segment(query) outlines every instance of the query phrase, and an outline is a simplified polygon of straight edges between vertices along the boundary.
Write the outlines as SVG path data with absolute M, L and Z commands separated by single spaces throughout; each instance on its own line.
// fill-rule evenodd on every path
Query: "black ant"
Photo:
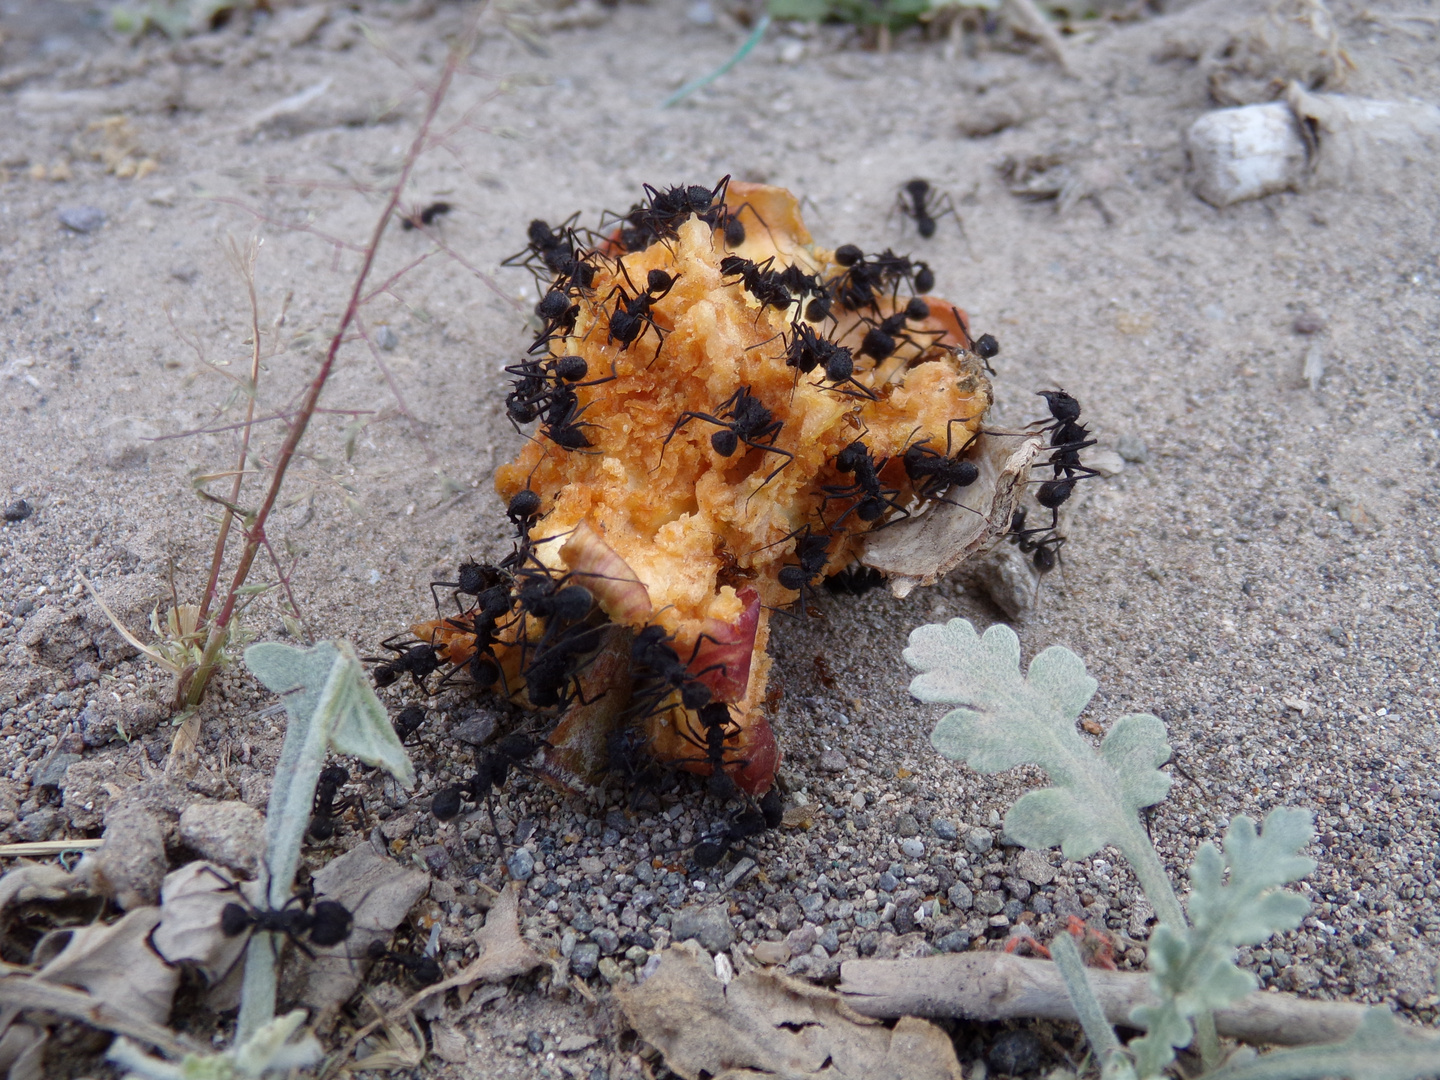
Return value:
M 340 787 L 351 779 L 347 769 L 337 765 L 331 765 L 322 770 L 317 782 L 309 834 L 317 840 L 327 840 L 335 834 L 335 818 L 343 810 L 355 804 L 352 798 L 336 801 Z
M 382 941 L 376 940 L 371 942 L 367 950 L 367 956 L 371 961 L 380 962 L 387 961 L 406 970 L 419 985 L 428 986 L 438 982 L 444 977 L 444 973 L 438 961 L 427 953 L 414 954 L 394 951 L 387 948 Z
M 411 705 L 401 710 L 393 719 L 392 724 L 397 736 L 403 743 L 410 739 L 424 724 L 426 717 L 425 711 L 418 706 Z
M 730 705 L 724 702 L 712 701 L 697 710 L 703 736 L 697 736 L 685 725 L 677 729 L 681 738 L 701 751 L 703 756 L 699 758 L 677 759 L 676 764 L 693 763 L 710 765 L 710 773 L 706 781 L 707 792 L 718 801 L 723 802 L 733 797 L 737 789 L 733 778 L 726 768 L 726 764 L 737 764 L 743 767 L 747 762 L 726 761 L 726 742 L 740 734 L 740 727 L 731 714 Z
M 712 671 L 725 669 L 723 664 L 712 665 L 693 675 L 689 670 L 699 652 L 704 635 L 697 639 L 688 662 L 681 661 L 671 643 L 672 639 L 660 625 L 650 624 L 636 633 L 631 644 L 631 659 L 637 691 L 631 697 L 637 703 L 632 711 L 637 715 L 648 715 L 673 691 L 679 691 L 681 705 L 688 710 L 698 710 L 709 704 L 712 698 L 712 689 L 699 678 Z
M 523 266 L 531 270 L 538 282 L 542 266 L 550 275 L 568 278 L 577 287 L 588 288 L 593 281 L 594 269 L 586 260 L 577 256 L 573 223 L 580 217 L 578 212 L 553 230 L 545 220 L 532 220 L 527 230 L 527 248 L 501 261 L 504 266 Z
M 457 605 L 457 609 L 463 611 L 458 600 L 461 595 L 479 597 L 499 586 L 508 586 L 509 575 L 500 568 L 492 565 L 467 561 L 460 564 L 456 581 L 433 581 L 429 583 L 436 609 L 438 614 L 440 606 L 435 590 L 439 588 L 451 588 L 455 590 L 453 596 Z
M 866 523 L 875 523 L 891 508 L 908 517 L 909 513 L 893 499 L 899 489 L 886 489 L 881 486 L 878 476 L 890 459 L 883 459 L 877 463 L 868 447 L 858 438 L 841 450 L 836 456 L 834 463 L 837 470 L 843 473 L 854 473 L 855 482 L 848 485 L 827 485 L 822 487 L 825 503 L 838 499 L 851 498 L 856 499 L 829 528 L 837 529 L 852 512 Z
M 864 595 L 884 583 L 885 577 L 879 570 L 855 563 L 826 578 L 824 583 L 826 590 L 832 593 L 854 596 Z
M 1014 512 L 1007 538 L 1018 546 L 1020 552 L 1032 555 L 1032 562 L 1036 570 L 1043 575 L 1054 569 L 1059 561 L 1060 549 L 1067 539 L 1055 532 L 1053 527 L 1025 528 L 1027 511 L 1022 507 Z
M 614 298 L 618 293 L 619 301 L 609 315 L 608 341 L 619 341 L 625 350 L 642 336 L 647 325 L 654 330 L 659 341 L 656 353 L 657 358 L 666 332 L 655 322 L 651 311 L 653 304 L 668 294 L 676 279 L 664 271 L 656 269 L 647 274 L 647 285 L 644 291 L 636 290 L 633 299 L 623 286 L 617 284 L 606 299 Z M 622 263 L 621 268 L 627 283 L 634 287 Z
M 526 694 L 533 707 L 565 709 L 574 699 L 585 705 L 596 699 L 585 699 L 579 681 L 585 658 L 599 648 L 603 628 L 573 625 L 552 636 L 547 625 L 546 636 L 525 669 Z
M 494 749 L 477 755 L 476 772 L 461 784 L 443 789 L 435 794 L 431 802 L 431 812 L 439 821 L 450 821 L 460 814 L 463 801 L 485 802 L 497 843 L 504 849 L 494 812 L 493 792 L 503 787 L 512 769 L 523 770 L 527 761 L 545 744 L 543 740 L 518 733 L 514 733 L 501 739 Z
M 450 213 L 453 208 L 450 203 L 442 201 L 436 201 L 423 208 L 417 208 L 413 209 L 401 219 L 402 230 L 408 231 L 431 225 L 441 216 Z
M 353 914 L 336 900 L 318 900 L 312 907 L 306 908 L 304 894 L 295 894 L 279 909 L 259 909 L 245 897 L 238 884 L 225 878 L 213 869 L 205 868 L 239 896 L 243 903 L 228 903 L 221 910 L 220 927 L 225 937 L 236 937 L 247 931 L 269 932 L 285 935 L 307 956 L 314 960 L 314 954 L 301 938 L 308 933 L 310 944 L 323 948 L 338 945 L 349 937 L 353 923 Z M 297 901 L 301 906 L 291 908 Z
M 797 320 L 791 326 L 792 334 L 786 347 L 785 362 L 787 366 L 795 368 L 798 376 L 809 374 L 818 367 L 823 369 L 826 380 L 837 385 L 825 389 L 837 389 L 842 384 L 849 384 L 855 387 L 861 396 L 874 400 L 875 394 L 853 378 L 854 356 L 849 348 L 821 336 L 811 327 Z
M 923 238 L 931 238 L 935 234 L 938 218 L 949 214 L 959 219 L 949 195 L 937 193 L 930 183 L 922 178 L 915 178 L 904 184 L 897 198 L 897 206 L 900 212 L 915 221 L 919 235 Z
M 730 214 L 725 204 L 725 195 L 730 178 L 727 174 L 712 188 L 696 185 L 676 185 L 661 191 L 648 184 L 643 185 L 649 203 L 634 205 L 624 219 L 630 227 L 622 229 L 621 240 L 627 251 L 640 251 L 656 240 L 666 240 L 678 236 L 678 227 L 694 214 L 713 229 L 722 228 L 729 246 L 737 246 L 744 241 L 743 225 L 732 231 L 731 224 L 739 225 Z
M 1081 408 L 1078 400 L 1064 391 L 1039 391 L 1045 399 L 1054 421 L 1043 430 L 1050 432 L 1051 455 L 1046 463 L 1053 467 L 1055 477 L 1041 482 L 1036 494 L 1037 502 L 1052 513 L 1051 530 L 1058 526 L 1058 510 L 1070 497 L 1077 482 L 1097 473 L 1081 464 L 1078 451 L 1095 444 L 1087 426 L 1079 422 Z
M 736 255 L 729 255 L 722 259 L 720 269 L 723 277 L 739 277 L 741 286 L 752 295 L 763 308 L 770 307 L 783 311 L 788 309 L 795 302 L 785 282 L 785 271 L 772 270 L 773 257 L 760 264 Z
M 947 425 L 947 451 L 942 455 L 927 445 L 928 438 L 907 448 L 903 456 L 905 471 L 920 498 L 941 499 L 942 492 L 951 487 L 968 487 L 980 476 L 978 466 L 951 454 L 951 443 L 954 423 L 966 423 L 968 418 L 953 418 Z
M 768 830 L 777 828 L 783 823 L 783 797 L 778 788 L 773 787 L 761 798 L 758 808 L 751 806 L 734 815 L 723 831 L 697 844 L 693 853 L 694 862 L 700 869 L 709 869 L 718 864 L 728 851 L 740 850 L 743 842 Z
M 416 641 L 411 641 L 394 644 L 396 638 L 402 635 L 395 635 L 381 643 L 381 647 L 397 654 L 395 659 L 386 661 L 375 657 L 364 658 L 367 662 L 376 663 L 373 674 L 377 687 L 383 688 L 391 685 L 408 672 L 416 686 L 428 694 L 426 679 L 442 666 L 435 645 Z
M 806 610 L 805 593 L 823 571 L 829 557 L 828 547 L 832 538 L 828 535 L 812 533 L 807 524 L 802 529 L 796 544 L 795 552 L 798 562 L 781 566 L 776 578 L 782 588 L 799 592 L 802 612 Z
M 714 432 L 710 441 L 715 452 L 723 457 L 732 457 L 741 442 L 753 449 L 781 455 L 785 460 L 771 472 L 760 486 L 764 487 L 794 459 L 794 453 L 773 445 L 783 425 L 782 421 L 774 420 L 771 411 L 746 387 L 741 387 L 717 407 L 717 415 L 691 411 L 682 412 L 662 445 L 662 462 L 665 447 L 684 425 L 694 418 L 717 425 L 721 430 Z
M 927 318 L 930 313 L 928 305 L 918 297 L 913 297 L 904 308 L 894 312 L 877 323 L 867 319 L 862 319 L 869 327 L 862 341 L 860 353 L 880 363 L 894 354 L 902 340 L 922 352 L 925 348 L 904 332 L 907 321 L 918 321 Z M 939 337 L 941 332 L 931 331 L 932 335 Z

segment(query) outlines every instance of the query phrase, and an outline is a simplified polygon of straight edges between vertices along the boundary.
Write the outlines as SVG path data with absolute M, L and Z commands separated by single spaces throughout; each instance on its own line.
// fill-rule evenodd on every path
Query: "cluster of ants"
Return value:
M 680 226 L 696 217 L 732 250 L 745 243 L 747 212 L 762 229 L 766 223 L 748 202 L 734 209 L 726 202 L 728 175 L 714 186 L 645 187 L 646 199 L 592 230 L 576 227 L 578 214 L 553 227 L 542 219 L 529 223 L 526 247 L 504 262 L 531 270 L 543 291 L 534 311 L 540 325 L 524 359 L 504 369 L 514 378 L 505 409 L 515 429 L 538 422 L 538 434 L 564 452 L 597 452 L 579 391 L 615 380 L 614 368 L 593 378 L 589 360 L 557 349 L 573 336 L 583 310 L 600 313 L 589 329 L 626 352 L 653 333 L 657 360 L 667 332 L 654 318 L 654 306 L 674 289 L 678 276 L 655 268 L 639 286 L 630 277 L 622 255 L 677 240 Z M 585 699 L 581 676 L 597 651 L 609 621 L 589 589 L 536 558 L 536 546 L 558 538 L 531 538 L 543 503 L 528 486 L 512 497 L 506 512 L 518 533 L 514 551 L 497 565 L 463 562 L 454 581 L 430 583 L 441 626 L 474 639 L 469 659 L 451 664 L 437 642 L 390 638 L 381 645 L 390 655 L 369 658 L 377 686 L 388 686 L 406 676 L 426 694 L 460 681 L 514 700 L 521 688 L 533 708 L 559 711 Z M 789 319 L 777 359 L 824 391 L 862 400 L 877 400 L 879 369 L 894 358 L 923 356 L 945 333 L 913 326 L 929 318 L 934 273 L 926 263 L 888 249 L 874 254 L 849 243 L 836 249 L 829 276 L 727 253 L 719 263 L 723 280 Z M 730 772 L 744 765 L 730 745 L 740 732 L 730 704 L 716 700 L 704 677 L 721 665 L 692 671 L 704 635 L 686 660 L 662 627 L 648 624 L 631 637 L 633 693 L 619 729 L 609 739 L 610 768 L 636 791 L 654 790 L 684 764 L 708 766 L 707 791 L 723 803 L 739 796 Z M 776 580 L 808 609 L 805 594 L 822 580 L 835 540 L 852 517 L 870 529 L 910 515 L 900 487 L 883 479 L 891 458 L 876 456 L 861 434 L 832 457 L 837 482 L 821 485 L 818 522 L 803 525 L 778 543 L 794 542 L 793 561 L 781 565 Z M 1027 525 L 1024 510 L 1016 513 L 1009 534 L 1042 573 L 1055 568 L 1064 539 L 1057 531 L 1059 509 L 1090 470 L 1080 463 L 1080 451 L 1094 444 L 1075 398 L 1062 391 L 1046 391 L 1049 478 L 1038 480 L 1036 501 L 1052 515 L 1045 526 Z M 710 446 L 724 458 L 743 447 L 779 459 L 761 489 L 794 461 L 795 454 L 776 444 L 784 424 L 747 385 L 706 411 L 688 409 L 677 416 L 660 452 L 692 421 L 711 425 Z M 434 793 L 431 811 L 442 821 L 456 818 L 467 804 L 485 804 L 494 826 L 493 793 L 548 745 L 535 733 L 513 732 L 478 754 L 469 778 Z M 913 496 L 946 503 L 949 490 L 972 485 L 980 473 L 949 434 L 962 417 L 950 421 L 944 452 L 922 439 L 898 455 Z M 781 797 L 774 789 L 758 802 L 748 797 L 720 831 L 699 842 L 692 857 L 700 867 L 715 866 L 728 851 L 781 822 Z M 678 704 L 698 719 L 698 729 L 680 725 L 693 755 L 661 766 L 648 752 L 643 721 Z M 926 238 L 954 208 L 922 179 L 905 184 L 898 205 Z M 831 590 L 859 594 L 880 581 L 876 572 L 852 567 L 825 580 Z M 994 336 L 985 333 L 964 345 L 986 365 L 1001 351 Z M 316 829 L 333 818 L 335 788 L 322 785 L 316 804 Z M 412 706 L 395 719 L 402 740 L 414 736 L 424 714 Z M 855 379 L 857 361 L 878 372 L 873 388 Z M 602 270 L 619 279 L 604 296 L 594 285 Z M 450 589 L 455 615 L 442 614 L 438 589 Z
M 446 664 L 439 644 L 393 638 L 381 644 L 392 656 L 368 658 L 377 686 L 389 686 L 406 675 L 423 693 L 434 694 L 460 677 L 480 691 L 499 691 L 507 698 L 516 690 L 496 654 L 497 644 L 513 642 L 526 697 L 534 708 L 563 710 L 574 701 L 587 703 L 581 679 L 610 623 L 589 589 L 543 564 L 535 555 L 536 541 L 529 534 L 539 510 L 538 498 L 527 488 L 513 497 L 507 511 L 519 534 L 513 552 L 498 565 L 463 562 L 455 580 L 431 582 L 432 596 L 444 627 L 474 637 L 473 654 L 463 663 Z M 624 779 L 638 801 L 659 794 L 677 781 L 674 768 L 662 769 L 648 751 L 642 731 L 644 720 L 678 704 L 698 715 L 699 731 L 680 730 L 695 753 L 666 766 L 707 765 L 707 791 L 722 803 L 741 796 L 729 772 L 746 764 L 729 745 L 740 731 L 729 704 L 716 700 L 704 676 L 725 670 L 722 663 L 692 671 L 702 642 L 698 640 L 688 659 L 682 659 L 671 636 L 659 625 L 646 625 L 630 641 L 632 688 L 630 702 L 608 744 L 610 771 Z M 493 794 L 505 784 L 512 771 L 527 771 L 534 756 L 547 745 L 543 737 L 516 731 L 476 755 L 474 770 L 467 779 L 433 793 L 430 810 L 441 822 L 456 819 L 468 803 L 485 805 L 498 842 L 500 832 L 494 816 Z M 701 841 L 693 858 L 700 867 L 714 866 L 732 846 L 780 824 L 782 804 L 778 789 L 756 802 L 744 796 L 745 804 L 715 837 Z M 342 768 L 332 767 L 322 774 L 310 833 L 321 838 L 332 834 L 338 784 L 349 778 Z M 412 738 L 424 722 L 424 710 L 412 705 L 395 716 L 394 727 L 403 742 Z M 438 589 L 450 588 L 456 614 L 444 616 Z

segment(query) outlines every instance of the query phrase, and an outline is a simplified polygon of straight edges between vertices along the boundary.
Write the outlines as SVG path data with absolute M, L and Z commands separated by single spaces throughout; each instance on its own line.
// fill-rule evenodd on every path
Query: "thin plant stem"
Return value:
M 287 471 L 312 418 L 351 324 L 355 321 L 382 238 L 420 156 L 428 142 L 429 131 L 448 92 L 462 57 L 473 47 L 479 20 L 489 4 L 481 0 L 467 35 L 451 51 L 437 84 L 428 99 L 427 109 L 367 245 L 344 312 L 329 345 L 325 358 L 309 385 L 275 461 L 268 490 L 246 532 L 246 543 L 222 606 L 211 626 L 202 660 L 188 685 L 187 703 L 193 707 L 200 703 L 225 643 L 238 598 L 265 537 L 265 526 L 276 503 Z
M 233 237 L 230 237 L 230 254 L 246 283 L 251 312 L 252 344 L 252 359 L 245 420 L 241 430 L 241 442 L 229 501 L 232 506 L 238 503 L 245 472 L 258 389 L 261 355 L 258 299 L 255 287 L 254 274 L 259 245 L 253 238 L 243 256 Z M 234 518 L 234 511 L 228 505 L 224 510 L 212 558 L 211 568 L 198 613 L 197 626 L 203 625 L 216 594 L 228 537 Z M 197 705 L 198 701 L 191 699 L 188 703 Z
M 714 82 L 727 73 L 746 57 L 761 41 L 771 22 L 771 15 L 765 14 L 757 23 L 753 31 L 732 57 L 715 70 L 684 85 L 668 97 L 661 103 L 660 108 L 667 108 L 676 104 L 696 91 Z

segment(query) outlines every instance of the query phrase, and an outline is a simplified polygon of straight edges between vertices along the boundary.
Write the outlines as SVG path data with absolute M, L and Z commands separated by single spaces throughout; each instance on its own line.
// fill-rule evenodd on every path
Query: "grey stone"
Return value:
M 75 232 L 84 234 L 96 231 L 105 224 L 106 216 L 103 210 L 93 206 L 83 205 L 60 208 L 56 215 L 63 226 Z
M 86 875 L 99 890 L 113 897 L 121 908 L 128 910 L 157 903 L 160 888 L 168 868 L 161 822 L 141 805 L 121 804 L 107 815 L 102 846 L 88 857 Z
M 510 855 L 506 862 L 507 869 L 513 880 L 526 881 L 533 875 L 535 868 L 535 862 L 533 854 L 526 848 L 521 847 Z
M 911 837 L 902 841 L 900 847 L 902 852 L 909 858 L 919 858 L 923 856 L 925 852 L 924 843 L 916 837 Z
M 920 830 L 919 824 L 913 814 L 905 812 L 898 815 L 895 820 L 895 832 L 898 837 L 908 838 L 917 836 Z
M 1037 1071 L 1042 1061 L 1042 1048 L 1039 1038 L 1029 1029 L 1021 1028 L 1002 1033 L 993 1043 L 987 1055 L 987 1062 L 995 1071 L 1011 1075 L 1017 1075 Z
M 881 890 L 887 892 L 893 892 L 898 886 L 898 879 L 888 870 L 880 874 L 877 881 L 877 887 Z
M 848 762 L 839 750 L 831 748 L 823 751 L 817 762 L 818 768 L 823 771 L 839 773 L 845 771 L 848 767 Z
M 948 891 L 947 898 L 952 906 L 958 910 L 967 910 L 972 908 L 974 904 L 974 897 L 971 889 L 963 883 L 957 881 Z
M 592 941 L 599 946 L 602 954 L 610 955 L 619 951 L 620 943 L 619 935 L 614 931 L 606 927 L 597 927 L 590 935 Z
M 26 815 L 18 822 L 17 831 L 23 840 L 36 842 L 50 839 L 61 826 L 61 817 L 58 811 L 50 808 L 41 808 Z
M 838 932 L 832 927 L 826 927 L 820 934 L 817 939 L 817 944 L 825 950 L 827 954 L 832 955 L 839 950 L 839 941 Z
M 949 819 L 941 817 L 934 817 L 931 822 L 931 830 L 937 838 L 946 841 L 953 841 L 958 839 L 958 832 L 955 823 Z
M 452 728 L 450 733 L 454 738 L 472 745 L 482 745 L 492 738 L 496 729 L 497 722 L 494 716 L 489 714 L 482 714 L 463 721 Z
M 784 942 L 794 956 L 806 954 L 816 945 L 818 938 L 817 928 L 810 924 L 806 924 L 787 935 Z
M 375 335 L 376 343 L 382 350 L 393 351 L 400 343 L 399 335 L 387 324 L 383 324 L 377 328 Z
M 1053 910 L 1053 906 L 1049 897 L 1042 895 L 1037 895 L 1031 899 L 1030 906 L 1031 910 L 1040 915 L 1050 914 Z
M 6 505 L 3 513 L 4 521 L 11 523 L 17 523 L 25 520 L 31 516 L 33 509 L 25 499 L 17 499 Z
M 1004 909 L 1005 903 L 1001 893 L 989 890 L 980 892 L 974 899 L 974 909 L 985 915 L 996 915 Z
M 1027 849 L 1018 856 L 1015 863 L 1015 871 L 1019 877 L 1035 885 L 1047 885 L 1054 879 L 1056 871 L 1042 852 Z
M 734 941 L 734 933 L 726 909 L 718 904 L 704 907 L 693 906 L 684 908 L 674 914 L 670 927 L 673 940 L 680 941 L 692 938 L 697 940 L 708 952 L 715 953 L 726 951 Z
M 99 667 L 87 661 L 77 664 L 73 671 L 73 677 L 78 683 L 86 684 L 98 681 L 101 674 Z
M 586 910 L 580 909 L 571 920 L 571 924 L 578 934 L 582 935 L 588 935 L 594 930 L 595 924 L 592 915 Z
M 1013 898 L 1022 902 L 1029 899 L 1032 889 L 1028 882 L 1014 877 L 1007 877 L 1004 881 L 1005 889 Z
M 825 902 L 823 896 L 818 893 L 808 893 L 798 902 L 803 914 L 812 915 L 819 911 L 823 908 Z
M 967 951 L 972 940 L 970 934 L 963 930 L 955 930 L 938 939 L 935 944 L 938 949 L 943 952 L 955 953 Z
M 1118 437 L 1116 449 L 1122 459 L 1128 462 L 1139 464 L 1147 462 L 1149 454 L 1147 445 L 1141 436 L 1131 434 L 1125 434 Z
M 994 835 L 991 830 L 980 827 L 969 829 L 966 835 L 964 843 L 967 850 L 975 854 L 983 854 L 991 850 L 994 844 Z
M 1012 922 L 1018 919 L 1025 909 L 1025 904 L 1021 901 L 1016 899 L 1012 899 L 1005 902 L 1003 909 L 1004 916 Z
M 617 962 L 609 957 L 604 957 L 599 961 L 597 968 L 602 978 L 609 984 L 614 984 L 622 981 L 622 972 Z
M 105 708 L 103 704 L 93 701 L 88 703 L 78 716 L 78 725 L 85 747 L 98 747 L 106 745 L 115 739 L 118 733 L 116 724 L 110 710 Z
M 782 906 L 778 914 L 777 927 L 783 932 L 789 932 L 794 930 L 801 924 L 802 916 L 798 905 L 790 902 Z
M 32 781 L 35 786 L 63 789 L 67 770 L 73 764 L 81 760 L 81 755 L 73 753 L 53 753 L 41 761 L 37 767 Z
M 1292 323 L 1292 328 L 1295 333 L 1302 335 L 1312 335 L 1324 330 L 1327 324 L 1327 320 L 1324 314 L 1315 310 L 1306 310 L 1298 315 Z
M 257 876 L 265 851 L 264 818 L 258 811 L 241 801 L 193 803 L 185 808 L 179 817 L 179 835 L 182 842 L 203 857 L 252 878 Z
M 599 946 L 592 942 L 587 942 L 576 945 L 570 957 L 570 969 L 576 975 L 582 978 L 588 978 L 596 973 L 600 955 Z

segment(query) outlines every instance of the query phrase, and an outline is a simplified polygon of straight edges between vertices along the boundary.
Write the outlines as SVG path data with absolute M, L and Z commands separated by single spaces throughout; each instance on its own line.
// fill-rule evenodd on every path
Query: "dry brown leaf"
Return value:
M 474 936 L 481 954 L 455 977 L 459 984 L 466 985 L 478 982 L 496 982 L 525 973 L 543 964 L 545 960 L 520 936 L 518 924 L 518 884 L 512 883 L 501 891 L 487 914 L 485 924 Z
M 174 994 L 180 979 L 180 969 L 167 966 L 148 945 L 148 937 L 160 921 L 161 911 L 158 907 L 137 908 L 112 924 L 98 924 L 74 930 L 66 947 L 36 974 L 35 979 L 85 989 L 94 997 L 132 1015 L 161 1024 L 168 1019 Z
M 949 1037 L 931 1022 L 904 1017 L 893 1030 L 853 1013 L 833 992 L 755 968 L 743 971 L 723 986 L 710 955 L 692 941 L 666 948 L 656 973 L 634 988 L 621 987 L 616 991 L 622 1009 L 637 1034 L 664 1053 L 666 1065 L 687 1080 L 707 1076 L 743 1076 L 750 1073 L 830 1080 L 960 1080 L 962 1074 Z
M 315 958 L 297 957 L 292 985 L 300 987 L 297 998 L 300 1003 L 321 1010 L 340 1005 L 354 994 L 361 980 L 363 968 L 372 941 L 388 943 L 395 929 L 430 887 L 430 876 L 415 866 L 403 864 L 364 843 L 330 862 L 313 876 L 312 885 L 317 896 L 337 901 L 353 913 L 354 920 L 349 938 L 330 948 L 313 947 Z
M 13 904 L 35 900 L 51 900 L 62 899 L 79 886 L 71 874 L 52 864 L 23 862 L 0 877 L 0 911 Z
M 930 585 L 967 559 L 986 550 L 1009 531 L 1016 506 L 1024 492 L 1031 464 L 1044 443 L 1042 433 L 1001 434 L 985 432 L 978 436 L 964 457 L 979 466 L 978 480 L 964 488 L 951 488 L 944 496 L 949 502 L 930 502 L 924 512 L 896 522 L 864 538 L 861 562 L 884 573 L 895 596 L 904 598 L 916 585 Z
M 161 917 L 152 939 L 155 948 L 171 963 L 187 962 L 195 965 L 212 985 L 235 967 L 248 939 L 246 935 L 225 936 L 220 928 L 221 914 L 227 904 L 241 902 L 235 890 L 226 886 L 229 879 L 219 867 L 204 861 L 193 861 L 168 874 L 161 888 Z

